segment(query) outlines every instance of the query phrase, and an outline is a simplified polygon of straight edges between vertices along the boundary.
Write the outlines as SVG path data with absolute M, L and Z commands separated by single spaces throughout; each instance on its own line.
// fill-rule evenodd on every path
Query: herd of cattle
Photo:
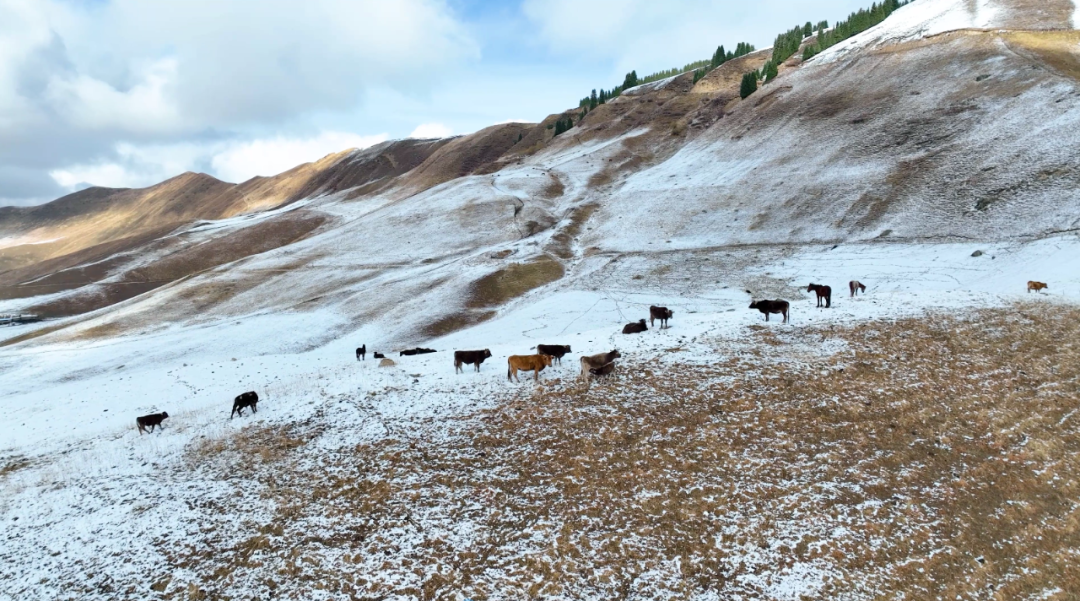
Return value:
M 517 375 L 519 371 L 534 372 L 534 380 L 538 381 L 540 372 L 556 363 L 561 365 L 563 357 L 572 351 L 570 345 L 553 345 L 539 344 L 536 348 L 537 353 L 532 355 L 513 355 L 508 358 L 508 380 L 520 381 Z M 615 370 L 615 360 L 622 356 L 616 349 L 609 352 L 579 357 L 581 378 L 610 376 Z M 454 352 L 455 373 L 463 373 L 463 365 L 473 365 L 478 373 L 482 363 L 493 356 L 489 349 L 479 350 L 458 350 Z M 790 304 L 786 299 L 752 301 L 749 308 L 760 311 L 768 322 L 771 314 L 783 315 L 783 323 L 788 323 L 790 316 Z M 230 419 L 236 415 L 243 416 L 242 410 L 249 407 L 253 414 L 257 412 L 258 395 L 253 390 L 237 396 L 234 400 Z M 163 427 L 162 421 L 169 417 L 167 411 L 136 418 L 139 433 L 152 432 Z M 816 293 L 818 307 L 831 308 L 832 290 L 830 286 L 810 283 L 806 291 Z M 655 327 L 656 320 L 660 320 L 662 328 L 667 328 L 674 312 L 666 307 L 650 306 L 649 325 Z M 623 326 L 622 334 L 636 334 L 649 330 L 645 318 Z M 413 356 L 438 352 L 434 349 L 418 347 L 399 351 L 399 356 Z M 858 281 L 850 281 L 848 287 L 852 298 L 860 292 L 865 293 L 867 287 Z M 1027 292 L 1040 292 L 1048 288 L 1047 283 L 1028 281 Z M 361 361 L 366 360 L 366 344 L 356 349 L 356 358 Z M 377 359 L 385 359 L 385 354 L 375 351 L 372 356 Z

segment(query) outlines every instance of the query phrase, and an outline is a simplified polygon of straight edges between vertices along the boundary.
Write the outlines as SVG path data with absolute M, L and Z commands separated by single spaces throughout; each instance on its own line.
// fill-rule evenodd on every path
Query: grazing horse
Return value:
M 1040 292 L 1049 286 L 1045 283 L 1034 281 L 1028 281 L 1027 288 L 1029 294 L 1032 291 Z
M 650 325 L 655 327 L 655 320 L 659 319 L 661 322 L 661 328 L 668 328 L 667 321 L 673 317 L 673 311 L 672 311 L 666 307 L 654 306 L 650 306 Z
M 765 315 L 766 321 L 769 321 L 770 314 L 783 314 L 783 323 L 789 323 L 789 305 L 788 301 L 777 299 L 779 300 L 771 300 L 753 301 L 748 308 L 758 310 Z
M 822 307 L 822 302 L 825 301 L 825 308 L 831 308 L 831 287 L 824 285 L 819 285 L 811 283 L 807 288 L 807 292 L 815 292 L 817 296 L 817 307 Z
M 853 280 L 849 282 L 849 286 L 851 297 L 855 297 L 859 291 L 865 294 L 866 286 L 858 281 Z
M 245 408 L 250 407 L 253 413 L 257 413 L 257 409 L 256 405 L 259 400 L 257 393 L 253 391 L 249 391 L 237 396 L 234 400 L 234 403 L 232 411 L 230 415 L 230 420 L 234 415 L 240 415 L 242 418 L 242 410 Z
M 357 360 L 366 360 L 366 344 L 356 349 L 356 354 Z

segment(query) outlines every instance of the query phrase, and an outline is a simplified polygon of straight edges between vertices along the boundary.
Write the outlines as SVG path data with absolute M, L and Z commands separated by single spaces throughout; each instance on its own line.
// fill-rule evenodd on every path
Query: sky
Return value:
M 230 183 L 275 174 L 333 152 L 399 138 L 455 136 L 507 121 L 537 121 L 573 106 L 594 88 L 614 88 L 632 68 L 641 76 L 709 57 L 720 43 L 730 48 L 742 40 L 767 48 L 778 33 L 806 21 L 839 20 L 871 0 L 589 0 L 137 0 L 0 0 L 0 205 L 37 205 L 91 185 L 142 188 L 188 171 L 206 172 Z

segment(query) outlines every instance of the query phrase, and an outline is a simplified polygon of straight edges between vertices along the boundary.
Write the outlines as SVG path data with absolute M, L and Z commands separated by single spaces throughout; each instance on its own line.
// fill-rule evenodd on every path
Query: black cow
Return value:
M 789 301 L 779 300 L 769 300 L 755 301 L 750 304 L 749 308 L 758 310 L 765 315 L 768 322 L 770 314 L 783 314 L 783 323 L 789 322 Z
M 475 364 L 475 371 L 480 372 L 480 366 L 485 359 L 492 357 L 492 353 L 487 349 L 483 350 L 463 351 L 459 350 L 454 352 L 454 362 L 456 373 L 463 373 L 463 364 Z
M 408 349 L 401 351 L 399 356 L 409 356 L 420 355 L 425 354 L 436 353 L 437 351 L 433 349 L 416 347 L 418 348 Z
M 166 411 L 165 412 L 138 417 L 136 421 L 140 434 L 147 432 L 146 428 L 149 427 L 149 432 L 153 432 L 155 427 L 163 429 L 162 421 L 169 417 Z
M 571 351 L 571 345 L 547 345 L 541 344 L 536 347 L 539 354 L 547 355 L 553 357 L 553 361 L 559 363 L 561 366 L 561 360 L 563 356 Z
M 665 307 L 655 306 L 650 306 L 650 325 L 655 327 L 655 320 L 661 320 L 661 327 L 664 328 L 668 327 L 667 322 L 669 319 L 673 317 L 673 311 Z
M 366 360 L 366 344 L 356 349 L 356 354 L 357 360 Z
M 638 322 L 625 325 L 622 331 L 623 334 L 632 334 L 644 332 L 648 330 L 645 319 L 638 320 Z
M 378 352 L 374 352 L 373 357 L 376 359 L 381 359 L 385 358 L 385 354 Z
M 249 391 L 237 396 L 234 400 L 234 404 L 230 418 L 231 420 L 234 414 L 242 416 L 242 410 L 245 408 L 250 407 L 253 413 L 257 413 L 257 408 L 256 406 L 259 398 L 255 391 Z

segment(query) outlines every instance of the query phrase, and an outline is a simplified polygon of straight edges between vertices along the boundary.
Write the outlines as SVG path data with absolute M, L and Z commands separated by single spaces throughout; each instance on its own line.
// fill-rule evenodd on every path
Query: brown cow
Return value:
M 516 372 L 520 371 L 534 371 L 535 380 L 538 381 L 540 371 L 552 365 L 552 357 L 548 355 L 535 354 L 537 355 L 520 356 L 516 355 L 508 357 L 508 381 L 512 378 L 520 382 Z
M 650 306 L 650 326 L 655 327 L 655 320 L 657 319 L 661 320 L 661 328 L 668 328 L 667 321 L 674 316 L 672 311 L 666 307 Z
M 149 432 L 153 432 L 155 427 L 163 429 L 162 421 L 169 417 L 166 411 L 165 412 L 138 417 L 136 421 L 140 435 L 147 432 L 146 428 L 149 427 Z
M 644 332 L 648 330 L 645 319 L 638 320 L 638 322 L 625 325 L 622 331 L 623 334 L 632 334 Z
M 454 356 L 454 362 L 456 373 L 463 373 L 463 364 L 475 364 L 475 371 L 479 372 L 482 362 L 487 358 L 493 357 L 489 349 L 482 350 L 466 351 L 455 351 Z
M 811 283 L 807 288 L 807 292 L 815 292 L 817 296 L 817 307 L 822 307 L 823 299 L 825 302 L 825 308 L 831 308 L 831 287 L 824 285 L 819 285 Z
M 615 366 L 615 362 L 610 362 L 598 368 L 590 368 L 589 371 L 593 376 L 600 377 L 606 377 L 613 373 Z
M 540 344 L 536 346 L 538 354 L 547 355 L 553 357 L 553 363 L 557 363 L 561 365 L 561 361 L 563 356 L 571 351 L 571 345 L 550 345 Z
M 616 359 L 622 356 L 617 350 L 613 350 L 608 353 L 602 353 L 590 356 L 583 356 L 580 358 L 581 374 L 581 378 L 587 378 L 592 368 L 601 368 L 607 364 L 611 363 Z
M 755 301 L 750 304 L 749 308 L 758 310 L 765 315 L 768 322 L 770 314 L 783 314 L 783 323 L 789 322 L 789 305 L 788 301 L 778 299 L 776 300 L 769 300 Z
M 1034 281 L 1029 281 L 1027 285 L 1028 294 L 1033 290 L 1037 292 L 1040 292 L 1049 286 L 1045 283 Z
M 855 297 L 859 291 L 865 294 L 866 286 L 862 284 L 858 281 L 849 281 L 849 286 L 851 297 Z

